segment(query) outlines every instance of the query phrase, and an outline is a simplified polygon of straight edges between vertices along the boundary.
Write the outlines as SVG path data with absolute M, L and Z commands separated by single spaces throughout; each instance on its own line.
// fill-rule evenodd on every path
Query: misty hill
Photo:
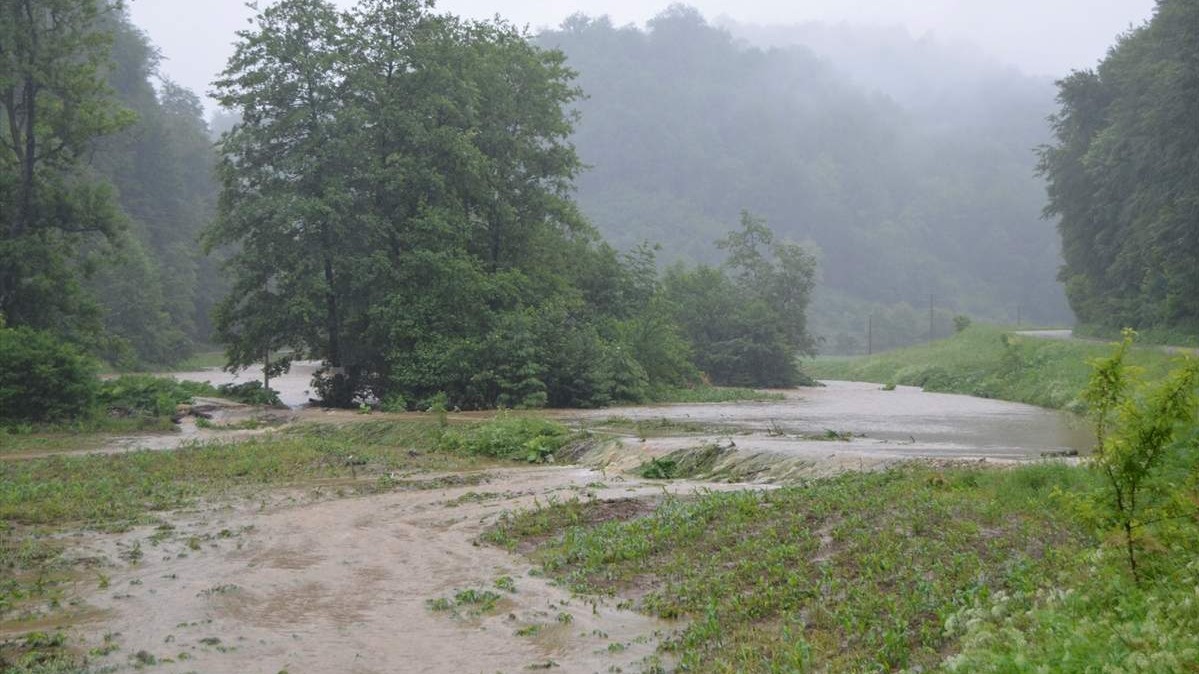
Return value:
M 875 51 L 878 60 L 891 63 L 894 72 L 866 82 L 867 56 L 843 67 L 834 59 L 857 51 L 850 40 L 842 52 L 822 55 L 805 46 L 757 48 L 706 22 L 695 10 L 675 5 L 641 29 L 615 26 L 605 18 L 572 17 L 558 30 L 541 34 L 540 43 L 564 50 L 588 98 L 579 105 L 581 117 L 575 139 L 582 159 L 593 167 L 579 179 L 579 204 L 611 242 L 625 248 L 645 239 L 663 244 L 663 259 L 711 257 L 711 244 L 744 207 L 764 217 L 783 235 L 819 248 L 823 280 L 813 325 L 832 344 L 862 333 L 867 312 L 915 317 L 910 305 L 925 306 L 931 293 L 945 309 L 993 319 L 1013 319 L 1018 305 L 1028 319 L 1049 322 L 1069 317 L 1056 278 L 1059 244 L 1052 224 L 1041 219 L 1045 188 L 1035 176 L 1034 147 L 1046 138 L 1044 119 L 1052 107 L 1052 86 L 985 61 L 949 60 L 916 41 L 895 40 Z M 905 324 L 896 342 L 909 341 L 927 331 Z M 839 41 L 827 36 L 815 46 Z
M 158 76 L 159 52 L 123 11 L 105 17 L 114 40 L 107 80 L 114 97 L 133 115 L 134 123 L 99 142 L 92 157 L 94 167 L 113 189 L 124 225 L 116 240 L 95 244 L 89 252 L 97 269 L 88 279 L 87 288 L 98 304 L 106 336 L 99 351 L 110 361 L 124 365 L 171 364 L 187 357 L 196 345 L 208 341 L 211 331 L 210 310 L 223 289 L 217 272 L 218 259 L 204 255 L 198 238 L 215 210 L 216 186 L 211 172 L 215 159 L 200 99 L 192 92 Z
M 905 109 L 916 121 L 944 131 L 979 130 L 1016 145 L 1022 151 L 1048 142 L 1050 133 L 1045 119 L 1053 110 L 1055 89 L 1052 77 L 1031 77 L 993 58 L 972 44 L 943 42 L 934 36 L 913 37 L 903 26 L 869 26 L 813 22 L 789 25 L 740 24 L 724 17 L 715 22 L 744 44 L 765 48 L 804 47 L 811 50 L 857 87 L 885 94 Z

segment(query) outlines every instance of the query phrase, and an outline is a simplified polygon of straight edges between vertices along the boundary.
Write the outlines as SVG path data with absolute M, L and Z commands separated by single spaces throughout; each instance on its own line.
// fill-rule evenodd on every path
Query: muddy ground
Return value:
M 337 485 L 313 486 L 302 492 L 292 491 L 165 516 L 166 526 L 113 534 L 79 533 L 70 541 L 75 555 L 99 561 L 75 585 L 75 617 L 65 619 L 68 634 L 84 648 L 119 647 L 95 662 L 131 671 L 153 661 L 158 672 L 252 673 L 303 672 L 516 672 L 548 667 L 560 672 L 657 671 L 659 641 L 679 627 L 617 606 L 615 600 L 582 599 L 536 575 L 533 565 L 520 556 L 478 541 L 479 535 L 504 511 L 560 499 L 642 500 L 648 505 L 666 491 L 685 494 L 698 488 L 735 489 L 738 485 L 655 484 L 573 467 L 492 470 L 475 476 L 478 484 L 447 489 L 406 490 L 360 498 L 331 498 Z M 468 589 L 491 590 L 502 596 L 494 610 L 475 616 L 470 605 L 447 611 L 432 610 L 428 603 Z M 512 578 L 512 589 L 496 589 L 498 579 Z
M 446 488 L 423 474 L 422 483 L 371 496 L 348 496 L 347 484 L 321 483 L 251 495 L 162 516 L 163 526 L 116 533 L 76 532 L 67 541 L 74 557 L 91 560 L 74 583 L 67 611 L 37 629 L 64 628 L 72 642 L 105 654 L 94 661 L 121 671 L 198 672 L 212 673 L 345 672 L 516 672 L 545 667 L 565 673 L 660 671 L 659 643 L 680 627 L 619 607 L 616 601 L 577 597 L 539 577 L 528 558 L 479 542 L 479 536 L 505 512 L 565 499 L 635 500 L 631 511 L 647 509 L 665 493 L 751 488 L 847 470 L 870 469 L 910 460 L 1022 461 L 1079 449 L 1087 435 L 1062 415 L 1033 407 L 904 389 L 883 392 L 875 385 L 834 383 L 827 388 L 789 393 L 785 400 L 766 403 L 657 406 L 551 414 L 596 435 L 571 467 L 510 468 L 468 475 Z M 656 482 L 635 477 L 632 472 L 648 460 L 712 444 L 723 448 L 711 482 Z M 221 431 L 197 427 L 193 418 L 178 433 L 115 439 L 101 451 L 168 450 L 187 442 L 252 436 L 272 430 Z M 480 612 L 470 605 L 435 611 L 429 604 L 469 589 L 490 590 L 501 596 L 493 610 Z M 284 414 L 279 423 L 323 421 L 344 423 L 380 417 L 297 409 Z M 237 422 L 262 411 L 234 406 L 216 415 L 216 423 Z

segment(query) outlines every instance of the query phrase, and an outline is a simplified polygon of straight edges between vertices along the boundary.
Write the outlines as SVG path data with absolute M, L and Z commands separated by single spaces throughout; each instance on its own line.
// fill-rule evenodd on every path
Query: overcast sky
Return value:
M 1031 74 L 1060 76 L 1073 68 L 1089 67 L 1099 60 L 1119 33 L 1151 17 L 1154 0 L 901 0 L 693 0 L 688 3 L 699 8 L 709 19 L 723 15 L 747 23 L 793 23 L 811 21 L 864 23 L 905 26 L 915 37 L 930 33 L 941 40 L 974 42 L 987 52 Z M 162 68 L 164 74 L 202 94 L 223 66 L 236 30 L 243 27 L 250 12 L 241 0 L 130 0 L 132 17 L 161 49 L 166 59 Z M 510 0 L 506 3 L 481 0 L 441 0 L 439 9 L 482 19 L 499 14 L 514 22 L 534 28 L 557 25 L 563 18 L 579 11 L 593 15 L 608 14 L 619 24 L 642 23 L 668 5 L 670 0 Z M 335 0 L 344 7 L 353 4 L 353 0 Z

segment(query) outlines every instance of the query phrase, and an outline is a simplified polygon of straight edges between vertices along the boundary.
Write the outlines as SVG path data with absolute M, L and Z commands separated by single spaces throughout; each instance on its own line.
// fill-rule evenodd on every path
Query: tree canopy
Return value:
M 569 197 L 581 165 L 571 142 L 574 118 L 568 111 L 581 95 L 560 51 L 539 49 L 524 33 L 501 21 L 475 22 L 434 13 L 430 3 L 407 0 L 365 0 L 345 14 L 324 0 L 284 0 L 262 11 L 253 27 L 244 31 L 217 89 L 221 104 L 241 119 L 221 141 L 219 218 L 208 234 L 209 245 L 232 245 L 232 291 L 217 309 L 217 327 L 235 368 L 273 357 L 271 369 L 285 368 L 292 357 L 315 356 L 325 363 L 317 384 L 325 404 L 342 405 L 374 397 L 393 407 L 422 405 L 441 397 L 454 406 L 586 406 L 646 398 L 654 387 L 684 384 L 697 378 L 687 340 L 670 317 L 649 250 L 622 255 L 601 241 Z M 767 349 L 786 361 L 808 342 L 801 316 L 810 284 L 778 290 L 765 312 L 782 322 Z M 779 274 L 802 273 L 801 252 L 779 247 Z M 770 382 L 747 376 L 746 383 L 794 383 L 792 365 Z
M 1041 150 L 1041 169 L 1049 185 L 1048 215 L 1059 216 L 1065 262 L 1060 275 L 1074 309 L 1081 322 L 1109 328 L 1128 326 L 1192 332 L 1199 328 L 1199 163 L 1199 5 L 1183 0 L 1159 0 L 1152 21 L 1124 35 L 1095 70 L 1076 71 L 1059 82 L 1060 111 L 1053 117 L 1054 142 Z
M 158 82 L 156 49 L 129 21 L 121 2 L 32 1 L 0 2 L 0 214 L 5 232 L 0 242 L 0 313 L 10 325 L 46 330 L 120 365 L 168 364 L 186 357 L 195 343 L 209 340 L 209 307 L 219 290 L 212 263 L 203 259 L 196 237 L 211 213 L 213 155 L 198 97 L 168 81 Z
M 0 3 L 0 205 L 4 234 L 0 241 L 0 313 L 9 325 L 51 330 L 80 341 L 95 339 L 98 331 L 98 311 L 81 288 L 82 273 L 74 258 L 87 237 L 113 238 L 122 224 L 108 183 L 96 176 L 87 159 L 98 139 L 131 124 L 132 116 L 112 99 L 105 78 L 113 36 L 101 27 L 106 14 L 119 11 L 119 6 L 98 0 L 14 0 Z

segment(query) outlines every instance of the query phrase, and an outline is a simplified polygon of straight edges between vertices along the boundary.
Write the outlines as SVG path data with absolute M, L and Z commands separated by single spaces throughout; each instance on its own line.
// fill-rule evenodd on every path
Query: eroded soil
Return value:
M 352 480 L 278 489 L 162 516 L 163 524 L 115 534 L 80 532 L 64 535 L 72 556 L 83 560 L 59 618 L 0 627 L 0 640 L 33 630 L 65 630 L 72 644 L 95 653 L 91 661 L 123 671 L 220 672 L 515 672 L 548 667 L 560 672 L 659 671 L 659 644 L 681 626 L 618 607 L 618 601 L 576 597 L 543 579 L 524 556 L 480 542 L 478 537 L 505 512 L 573 498 L 609 500 L 614 518 L 646 512 L 664 492 L 684 493 L 699 489 L 740 489 L 851 470 L 874 469 L 904 461 L 1023 461 L 1085 449 L 1086 430 L 1074 427 L 1064 415 L 1023 405 L 860 384 L 832 383 L 828 388 L 796 392 L 777 402 L 655 406 L 550 414 L 593 433 L 595 440 L 573 457 L 582 467 L 512 468 L 471 475 L 429 476 L 380 494 L 358 497 Z M 713 444 L 721 447 L 719 464 L 709 473 L 716 482 L 658 482 L 632 477 L 649 460 Z M 188 418 L 179 432 L 114 440 L 99 451 L 168 450 L 195 441 L 248 437 L 271 430 L 206 430 Z M 323 421 L 340 424 L 381 417 L 307 410 L 283 411 L 280 423 Z M 233 406 L 216 414 L 217 424 L 235 424 L 263 411 Z M 490 591 L 499 597 L 478 603 L 456 599 L 463 590 Z
M 168 516 L 166 527 L 140 529 L 121 534 L 86 534 L 75 540 L 76 554 L 105 560 L 75 585 L 82 612 L 66 630 L 83 648 L 104 648 L 106 634 L 119 648 L 98 661 L 130 670 L 152 659 L 160 672 L 448 672 L 516 672 L 546 666 L 562 672 L 651 671 L 658 661 L 657 645 L 678 626 L 616 607 L 614 601 L 577 598 L 537 576 L 524 558 L 478 541 L 478 537 L 503 511 L 569 498 L 612 500 L 614 511 L 640 512 L 645 506 L 622 504 L 626 500 L 661 497 L 664 487 L 576 468 L 532 468 L 494 471 L 479 485 L 292 504 L 277 495 L 272 503 L 241 503 Z M 437 612 L 428 603 L 468 589 L 491 590 L 501 596 L 493 609 L 478 613 L 471 605 Z M 674 482 L 667 490 L 686 493 L 700 485 Z M 512 578 L 514 591 L 496 588 L 497 579 Z M 703 485 L 730 490 L 734 485 Z

